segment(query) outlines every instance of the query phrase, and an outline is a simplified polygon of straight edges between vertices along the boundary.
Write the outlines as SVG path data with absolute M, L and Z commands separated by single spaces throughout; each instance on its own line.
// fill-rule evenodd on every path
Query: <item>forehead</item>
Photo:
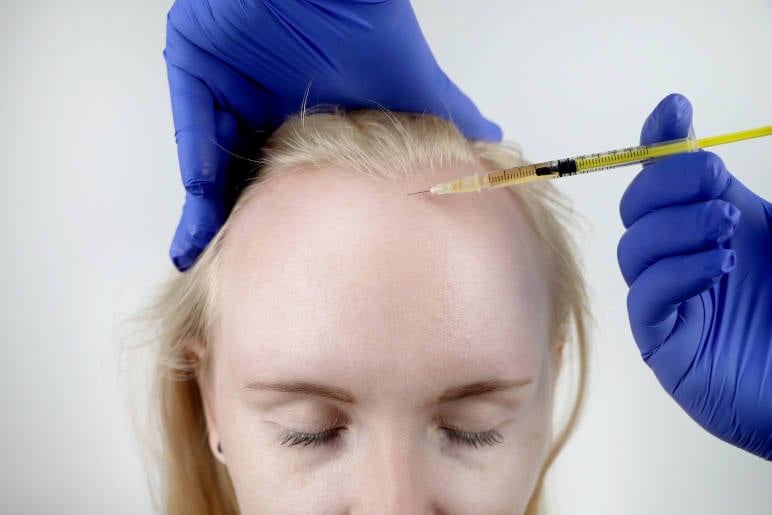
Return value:
M 423 374 L 446 373 L 450 367 L 463 375 L 471 359 L 491 371 L 513 366 L 502 358 L 502 353 L 521 363 L 533 362 L 535 350 L 546 345 L 548 304 L 544 272 L 533 235 L 510 193 L 503 189 L 441 197 L 405 194 L 476 172 L 468 167 L 433 171 L 431 175 L 393 183 L 328 169 L 279 178 L 249 200 L 234 218 L 223 248 L 217 337 L 227 354 L 232 352 L 255 373 L 283 367 L 297 370 L 300 364 L 340 370 L 341 362 L 356 367 L 375 358 L 383 365 L 404 366 L 405 362 L 419 363 Z

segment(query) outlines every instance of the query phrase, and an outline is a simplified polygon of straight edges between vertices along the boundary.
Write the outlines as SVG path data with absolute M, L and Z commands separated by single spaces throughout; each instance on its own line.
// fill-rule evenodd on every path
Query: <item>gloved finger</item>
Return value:
M 693 109 L 687 98 L 677 93 L 673 93 L 667 96 L 657 105 L 644 122 L 640 137 L 640 144 L 642 145 L 687 137 L 692 123 Z
M 224 195 L 224 180 L 219 183 L 213 183 L 213 187 L 205 190 L 202 195 L 195 191 L 187 191 L 186 198 L 181 217 L 170 248 L 170 258 L 179 271 L 183 272 L 191 266 L 206 247 L 223 224 L 225 218 Z M 219 148 L 214 155 L 216 161 L 214 165 L 216 169 L 223 170 L 227 168 L 229 157 L 227 150 L 232 147 L 236 133 L 236 120 L 231 114 L 220 110 L 215 110 L 215 118 L 217 139 L 223 142 L 223 148 Z
M 229 64 L 228 54 L 222 55 L 221 50 L 210 42 L 205 28 L 194 23 L 196 19 L 186 16 L 167 17 L 166 47 L 163 53 L 167 66 L 175 127 L 179 131 L 178 117 L 183 125 L 197 121 L 190 117 L 203 112 L 199 109 L 193 109 L 193 101 L 200 106 L 209 105 L 234 113 L 238 113 L 240 120 L 253 130 L 263 130 L 269 127 L 278 127 L 283 121 L 280 107 L 267 88 L 255 81 L 247 78 Z M 195 27 L 184 27 L 182 33 L 175 24 L 187 19 Z M 179 1 L 172 8 L 184 9 Z M 196 41 L 190 41 L 186 35 L 198 37 Z M 206 83 L 198 78 L 205 77 Z M 174 101 L 180 95 L 179 103 Z M 175 109 L 176 102 L 181 109 Z M 185 96 L 193 96 L 188 101 Z M 187 104 L 191 109 L 184 109 Z
M 208 197 L 203 197 L 187 192 L 180 221 L 176 230 L 169 252 L 170 258 L 177 269 L 182 273 L 192 266 L 198 257 L 207 246 L 224 222 L 224 215 L 222 205 Z
M 676 323 L 679 305 L 683 302 L 713 286 L 723 274 L 732 270 L 735 265 L 735 254 L 733 250 L 721 248 L 689 255 L 668 257 L 655 263 L 642 272 L 631 285 L 627 300 L 628 311 L 633 335 L 645 360 L 651 352 L 668 339 Z
M 630 286 L 642 272 L 651 265 L 666 257 L 692 254 L 715 248 L 732 236 L 740 216 L 740 211 L 732 204 L 719 199 L 704 202 L 674 206 L 656 210 L 638 219 L 621 237 L 617 250 L 618 261 L 625 281 Z
M 624 225 L 627 229 L 641 217 L 648 213 L 669 206 L 699 202 L 717 198 L 728 188 L 733 179 L 720 157 L 711 152 L 700 151 L 673 155 L 662 159 L 645 167 L 633 180 L 624 192 L 620 204 L 620 214 Z
M 218 168 L 219 158 L 219 151 L 215 141 L 216 128 L 213 97 L 205 84 L 182 69 L 170 64 L 167 68 L 171 95 L 172 109 L 182 180 L 187 191 L 200 196 L 213 189 L 222 169 Z
M 430 100 L 432 104 L 429 110 L 437 115 L 447 117 L 448 106 L 453 106 L 453 114 L 451 120 L 468 139 L 498 142 L 502 140 L 502 130 L 497 124 L 483 117 L 478 109 L 471 99 L 458 88 L 454 82 L 449 79 L 445 73 L 440 70 L 439 85 L 442 90 L 439 95 Z

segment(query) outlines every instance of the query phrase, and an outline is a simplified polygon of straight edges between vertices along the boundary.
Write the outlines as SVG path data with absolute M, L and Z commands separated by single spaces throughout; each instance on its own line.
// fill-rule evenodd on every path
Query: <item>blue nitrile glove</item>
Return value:
M 423 112 L 452 119 L 469 139 L 501 140 L 500 127 L 482 117 L 472 101 L 451 82 L 436 62 L 426 42 L 408 0 L 300 0 L 294 1 L 268 0 L 177 0 L 168 14 L 165 56 L 167 65 L 181 174 L 187 192 L 182 214 L 169 254 L 179 271 L 189 268 L 223 223 L 228 211 L 228 186 L 236 160 L 217 146 L 238 152 L 245 137 L 260 134 L 264 138 L 284 121 L 286 116 L 299 111 L 308 86 L 308 107 L 318 104 L 336 104 L 348 109 L 381 107 L 398 111 Z
M 644 167 L 624 193 L 619 210 L 626 229 L 617 250 L 621 271 L 630 288 L 627 303 L 632 332 L 643 357 L 665 389 L 693 419 L 715 436 L 768 460 L 772 459 L 772 205 L 746 188 L 728 172 L 720 158 L 711 152 L 701 151 L 669 156 Z M 675 94 L 666 97 L 646 120 L 641 135 L 641 144 L 686 137 L 691 123 L 693 109 L 685 97 Z

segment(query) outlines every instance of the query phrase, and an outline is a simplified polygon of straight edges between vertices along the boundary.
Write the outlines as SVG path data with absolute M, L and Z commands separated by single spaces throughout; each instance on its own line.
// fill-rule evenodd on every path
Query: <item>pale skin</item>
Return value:
M 530 497 L 548 449 L 554 382 L 559 365 L 560 343 L 550 341 L 547 277 L 531 231 L 518 206 L 504 189 L 443 197 L 405 195 L 477 171 L 470 167 L 454 167 L 396 183 L 328 170 L 314 170 L 299 177 L 282 177 L 247 203 L 235 219 L 223 249 L 221 302 L 211 344 L 215 361 L 211 381 L 202 382 L 211 450 L 231 475 L 242 514 L 268 514 L 522 514 Z M 501 381 L 503 389 L 452 400 L 438 398 L 456 386 L 483 381 Z M 263 387 L 280 381 L 318 384 L 352 397 L 339 399 L 312 393 Z M 289 432 L 316 434 L 331 429 L 330 441 L 291 445 Z M 449 435 L 452 429 L 489 435 L 477 448 Z

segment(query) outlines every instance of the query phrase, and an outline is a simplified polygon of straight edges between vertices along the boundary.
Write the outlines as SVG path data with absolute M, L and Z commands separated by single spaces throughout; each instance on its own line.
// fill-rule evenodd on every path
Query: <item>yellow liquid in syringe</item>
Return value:
M 415 193 L 429 192 L 439 195 L 475 191 L 479 192 L 483 189 L 495 188 L 520 184 L 546 179 L 550 179 L 631 165 L 684 152 L 692 152 L 702 148 L 772 135 L 772 125 L 759 128 L 700 139 L 687 138 L 587 155 L 553 161 L 525 165 L 503 170 L 498 170 L 486 173 L 481 177 L 479 173 L 453 181 L 435 185 L 429 190 Z

